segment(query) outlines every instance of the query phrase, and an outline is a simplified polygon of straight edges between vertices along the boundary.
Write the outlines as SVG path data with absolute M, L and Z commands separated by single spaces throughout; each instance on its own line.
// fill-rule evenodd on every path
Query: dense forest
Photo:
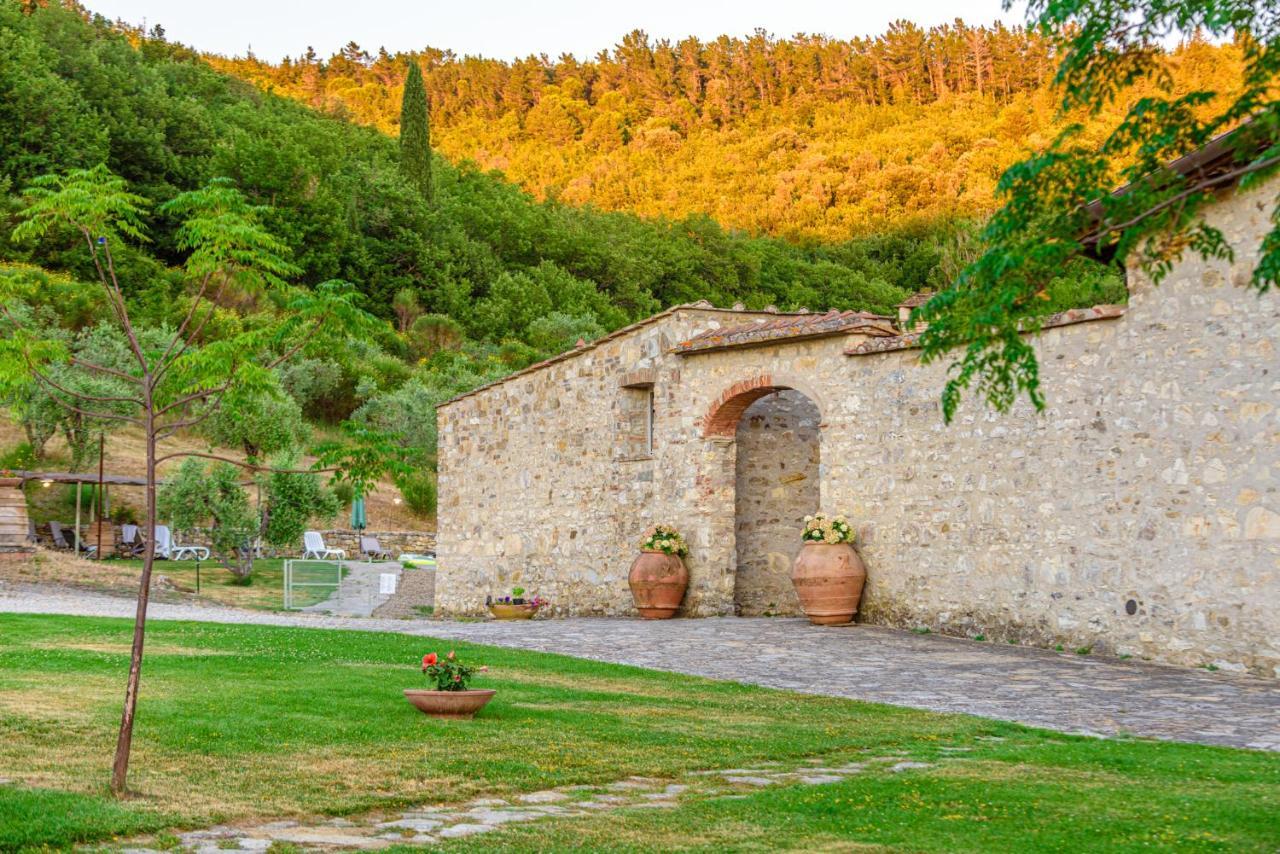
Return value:
M 347 419 L 394 432 L 428 473 L 435 453 L 434 403 L 675 303 L 706 299 L 718 305 L 867 309 L 886 312 L 912 291 L 945 285 L 975 249 L 974 226 L 966 220 L 922 219 L 851 239 L 806 245 L 725 228 L 703 213 L 647 218 L 549 198 L 542 200 L 474 165 L 431 156 L 426 176 L 407 170 L 395 137 L 352 120 L 328 102 L 321 109 L 266 91 L 217 69 L 193 49 L 167 42 L 159 30 L 143 35 L 71 5 L 0 1 L 0 274 L 26 296 L 16 312 L 71 348 L 105 360 L 120 341 L 100 323 L 108 313 L 81 283 L 94 278 L 87 257 L 60 233 L 32 241 L 9 241 L 25 188 L 36 176 L 103 164 L 147 202 L 142 218 L 149 239 L 117 247 L 116 260 L 134 322 L 152 331 L 176 327 L 190 298 L 180 270 L 184 257 L 178 226 L 163 204 L 214 179 L 226 179 L 255 206 L 254 216 L 282 242 L 293 268 L 292 287 L 306 288 L 334 278 L 353 284 L 365 309 L 384 320 L 379 331 L 338 354 L 298 357 L 275 371 L 281 398 L 257 401 L 263 417 L 251 419 L 295 445 L 301 420 L 332 423 Z M 90 427 L 57 415 L 36 396 L 3 401 L 31 440 L 16 460 L 38 454 L 51 435 L 67 435 L 74 466 L 88 463 Z M 218 313 L 201 333 L 205 346 L 280 315 L 282 304 L 233 287 L 222 296 Z M 1113 300 L 1124 294 L 1113 272 L 1081 268 L 1047 285 L 1048 308 Z M 428 513 L 433 500 L 429 473 L 400 483 L 405 497 Z M 448 101 L 437 96 L 432 119 L 447 129 Z M 389 78 L 378 89 L 399 104 L 401 84 Z M 549 87 L 541 71 L 523 99 Z M 443 58 L 424 77 L 438 87 Z M 359 61 L 362 76 L 390 65 Z M 315 64 L 316 73 L 336 74 L 337 64 Z M 477 73 L 486 68 L 500 78 L 503 65 L 479 63 Z M 479 99 L 462 112 L 488 110 Z M 734 132 L 757 136 L 740 122 Z
M 431 49 L 401 54 L 371 53 L 353 42 L 326 60 L 311 51 L 274 65 L 253 58 L 208 58 L 215 67 L 304 103 L 395 135 L 405 69 L 411 61 L 423 67 L 437 148 L 454 161 L 470 160 L 502 173 L 540 197 L 673 219 L 702 213 L 727 226 L 808 243 L 833 242 L 922 222 L 989 214 L 995 205 L 995 183 L 1005 168 L 1050 140 L 1061 125 L 1051 81 L 1056 62 L 1049 39 L 1019 28 L 957 22 L 926 30 L 903 20 L 878 37 L 843 41 L 819 36 L 778 39 L 759 31 L 747 39 L 652 41 L 642 32 L 629 33 L 615 48 L 587 61 L 539 56 L 508 63 Z M 1207 87 L 1230 93 L 1241 78 L 1241 49 L 1192 39 L 1164 57 L 1177 94 Z M 1102 133 L 1128 103 L 1097 116 L 1074 116 Z M 1137 86 L 1133 99 L 1151 93 Z

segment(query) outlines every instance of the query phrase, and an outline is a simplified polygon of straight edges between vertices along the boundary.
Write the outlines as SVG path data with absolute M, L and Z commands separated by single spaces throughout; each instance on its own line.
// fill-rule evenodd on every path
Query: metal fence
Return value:
M 334 596 L 340 588 L 345 573 L 344 560 L 335 560 L 286 559 L 284 563 L 284 610 L 299 609 L 320 603 Z

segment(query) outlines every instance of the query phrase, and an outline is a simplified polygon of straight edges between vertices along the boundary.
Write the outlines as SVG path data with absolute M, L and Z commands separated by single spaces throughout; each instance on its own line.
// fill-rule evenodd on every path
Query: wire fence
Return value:
M 307 607 L 331 599 L 340 589 L 346 569 L 342 560 L 286 559 L 284 563 L 284 610 L 293 610 Z

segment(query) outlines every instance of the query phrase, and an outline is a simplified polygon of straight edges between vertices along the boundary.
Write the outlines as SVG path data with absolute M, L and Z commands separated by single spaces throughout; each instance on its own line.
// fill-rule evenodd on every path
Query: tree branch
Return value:
M 1122 231 L 1130 228 L 1171 206 L 1180 202 L 1197 192 L 1224 184 L 1244 175 L 1267 168 L 1280 162 L 1280 155 L 1265 160 L 1243 166 L 1231 171 L 1197 182 L 1193 185 L 1153 206 L 1127 221 L 1116 225 L 1104 224 L 1082 242 L 1088 242 L 1089 238 L 1099 239 L 1103 231 Z
M 87 361 L 73 356 L 70 360 L 71 364 L 91 370 L 98 371 L 118 378 L 139 386 L 141 382 L 139 378 L 119 370 Z
M 189 451 L 180 451 L 161 456 L 156 459 L 156 464 L 173 459 L 189 457 L 202 458 L 225 463 L 233 465 L 252 472 L 262 472 L 274 474 L 306 474 L 327 473 L 337 471 L 336 467 L 301 469 L 284 469 L 237 460 L 213 454 Z

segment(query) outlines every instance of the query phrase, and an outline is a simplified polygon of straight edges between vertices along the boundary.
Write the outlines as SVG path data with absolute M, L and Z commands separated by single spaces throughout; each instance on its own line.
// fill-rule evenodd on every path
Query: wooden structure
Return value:
M 96 556 L 103 556 L 115 547 L 116 537 L 114 526 L 104 520 L 110 509 L 109 486 L 128 486 L 145 487 L 147 481 L 142 477 L 107 474 L 100 470 L 96 473 L 76 472 L 49 472 L 19 471 L 13 473 L 18 484 L 13 490 L 21 507 L 24 543 L 30 531 L 30 524 L 27 518 L 25 498 L 20 486 L 24 481 L 36 480 L 47 487 L 55 483 L 74 484 L 76 488 L 76 502 L 73 551 L 78 555 L 82 552 L 82 521 L 85 515 L 85 509 L 89 509 L 89 521 L 97 524 L 90 541 L 96 546 Z M 84 508 L 82 500 L 83 484 L 97 485 L 96 506 Z M 5 529 L 0 521 L 0 549 L 5 545 Z M 4 518 L 7 511 L 0 509 L 0 520 Z
M 22 479 L 18 477 L 2 477 L 0 481 L 0 560 L 25 558 L 34 551 L 35 544 L 31 536 L 31 528 L 26 506 L 25 496 L 22 490 Z

